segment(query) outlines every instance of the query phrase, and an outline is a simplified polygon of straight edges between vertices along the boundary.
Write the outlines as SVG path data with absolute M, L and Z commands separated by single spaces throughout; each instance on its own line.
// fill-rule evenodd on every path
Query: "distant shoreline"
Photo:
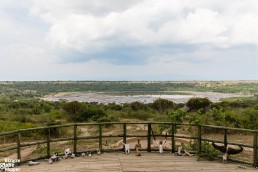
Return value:
M 170 100 L 175 102 L 176 103 L 186 103 L 190 98 L 197 97 L 202 97 L 202 98 L 206 97 L 213 102 L 219 102 L 221 98 L 238 97 L 247 97 L 252 95 L 235 94 L 229 93 L 204 92 L 186 91 L 181 91 L 177 93 L 183 92 L 187 94 L 158 94 L 161 92 L 156 92 L 156 94 L 141 94 L 123 95 L 123 92 L 116 92 L 121 94 L 118 94 L 120 95 L 110 93 L 96 92 L 63 92 L 55 94 L 51 94 L 43 97 L 42 99 L 46 101 L 59 101 L 63 100 L 70 101 L 89 102 L 88 103 L 92 102 L 96 102 L 105 104 L 112 103 L 120 104 L 127 103 L 131 103 L 136 101 L 144 103 L 151 103 L 154 101 L 159 98 Z M 175 93 L 177 92 L 172 92 Z

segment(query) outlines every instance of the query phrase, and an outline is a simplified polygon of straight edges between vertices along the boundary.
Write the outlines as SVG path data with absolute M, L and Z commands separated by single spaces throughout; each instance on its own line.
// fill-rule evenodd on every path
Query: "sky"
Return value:
M 258 0 L 252 0 L 143 0 L 29 0 L 0 0 L 0 81 L 63 80 L 112 80 L 141 81 L 207 80 L 258 80 Z

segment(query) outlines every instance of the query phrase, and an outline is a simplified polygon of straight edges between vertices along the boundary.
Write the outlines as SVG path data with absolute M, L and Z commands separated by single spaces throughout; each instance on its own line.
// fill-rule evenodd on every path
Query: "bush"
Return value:
M 68 132 L 67 133 L 67 128 L 63 127 L 65 128 L 51 128 L 50 131 L 50 136 L 53 137 L 58 137 L 66 135 Z M 47 122 L 46 125 L 47 126 L 52 126 L 59 125 L 63 124 L 59 121 L 57 121 L 51 120 Z M 48 133 L 46 130 L 46 134 Z
M 133 111 L 137 111 L 143 109 L 144 109 L 144 104 L 140 102 L 132 102 L 131 104 L 131 108 Z
M 99 118 L 106 117 L 106 113 L 101 109 L 94 108 L 90 107 L 91 108 L 88 108 L 81 113 L 82 114 L 74 115 L 73 118 L 75 121 L 88 121 L 90 120 L 97 121 Z
M 111 104 L 108 104 L 108 107 L 113 110 L 117 111 L 121 111 L 123 108 L 121 105 L 113 103 L 109 103 Z
M 0 133 L 10 131 L 22 129 L 33 128 L 39 127 L 39 125 L 35 124 L 28 123 L 24 123 L 12 121 L 4 121 L 0 120 Z M 23 136 L 27 137 L 31 137 L 36 135 L 38 134 L 37 132 L 39 131 L 25 131 L 21 133 L 23 134 Z
M 194 110 L 205 109 L 211 105 L 211 101 L 207 98 L 192 98 L 185 104 L 191 109 L 189 110 Z
M 77 101 L 73 101 L 73 102 L 64 103 L 62 106 L 63 110 L 69 114 L 73 115 L 78 114 L 83 111 L 86 107 L 87 106 L 83 103 Z
M 35 104 L 32 110 L 32 113 L 35 114 L 39 115 L 40 114 L 42 113 L 42 107 L 41 109 L 40 105 L 36 104 L 36 106 Z
M 52 118 L 61 120 L 62 119 L 68 118 L 70 116 L 67 114 L 65 114 L 61 112 L 58 110 L 52 110 L 49 114 L 50 117 Z
M 258 104 L 256 104 L 256 106 L 255 104 L 253 108 L 256 110 L 258 110 Z
M 113 121 L 109 118 L 107 117 L 101 117 L 103 118 L 99 118 L 97 121 L 98 123 L 111 122 Z M 106 124 L 103 126 L 107 127 L 111 127 L 113 125 L 111 124 Z
M 258 129 L 258 110 L 251 108 L 249 108 L 243 112 L 244 117 L 242 118 L 244 118 L 243 121 L 243 125 L 246 125 L 243 127 L 251 129 Z
M 28 115 L 11 115 L 9 119 L 9 120 L 19 122 L 24 123 L 28 122 L 29 117 L 26 116 Z
M 48 113 L 52 110 L 52 106 L 46 103 L 44 105 L 43 103 L 43 108 L 46 113 Z
M 146 120 L 153 117 L 153 114 L 145 111 L 143 110 L 139 110 L 137 111 L 128 111 L 128 113 L 123 113 L 123 117 L 133 119 Z
M 174 107 L 175 105 L 176 104 L 172 101 L 171 101 L 164 99 L 158 98 L 160 99 L 155 100 L 152 105 L 153 109 L 154 109 L 159 112 L 159 113 L 163 115 L 166 111 L 167 113 L 167 110 Z
M 170 121 L 170 119 L 168 115 L 162 115 L 164 116 L 157 115 L 156 114 L 155 119 L 154 121 L 161 122 L 166 122 Z
M 199 110 L 198 111 L 194 113 L 189 116 L 189 123 L 195 125 L 202 125 L 207 124 L 207 122 L 208 120 L 206 115 L 201 112 L 203 111 Z
M 220 152 L 213 148 L 214 147 L 210 144 L 208 143 L 210 142 L 205 142 L 203 143 L 202 144 L 202 150 L 199 154 L 198 152 L 198 160 L 200 160 L 200 158 L 206 158 L 211 161 L 215 159 L 217 156 L 221 154 Z
M 179 110 L 169 112 L 168 115 L 170 119 L 171 122 L 179 123 L 183 123 L 184 119 L 186 113 L 181 109 L 177 109 Z

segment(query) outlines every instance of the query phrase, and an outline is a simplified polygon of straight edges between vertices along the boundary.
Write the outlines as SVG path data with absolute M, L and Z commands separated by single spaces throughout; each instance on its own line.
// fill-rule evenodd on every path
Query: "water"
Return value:
M 69 101 L 90 102 L 96 102 L 105 104 L 112 103 L 120 104 L 127 103 L 135 102 L 136 101 L 144 103 L 151 103 L 157 99 L 160 98 L 170 100 L 176 103 L 183 103 L 187 102 L 190 98 L 196 97 L 200 97 L 202 98 L 206 97 L 213 102 L 219 102 L 221 98 L 236 97 L 242 97 L 245 95 L 237 94 L 224 93 L 206 92 L 184 92 L 182 95 L 181 93 L 177 94 L 173 93 L 174 94 L 163 94 L 165 93 L 159 94 L 160 93 L 153 94 L 155 93 L 149 94 L 142 94 L 138 93 L 136 94 L 132 94 L 132 95 L 127 93 L 123 94 L 122 92 L 113 94 L 111 93 L 107 93 L 87 92 L 74 92 L 70 93 L 57 93 L 59 94 L 45 96 L 43 99 L 47 101 L 56 101 L 65 100 Z

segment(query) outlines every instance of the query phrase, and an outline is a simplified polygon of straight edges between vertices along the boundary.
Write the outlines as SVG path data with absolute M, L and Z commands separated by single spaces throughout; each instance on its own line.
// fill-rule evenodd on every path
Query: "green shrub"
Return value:
M 9 120 L 23 123 L 28 122 L 28 118 L 27 115 L 11 115 L 9 119 Z
M 161 122 L 166 122 L 170 121 L 170 119 L 168 115 L 161 115 L 163 116 L 159 115 L 156 115 L 154 119 L 154 121 Z
M 40 105 L 36 104 L 36 106 L 35 104 L 32 110 L 32 113 L 35 114 L 39 115 L 40 114 L 42 113 L 42 109 Z
M 119 111 L 121 111 L 123 108 L 123 106 L 118 104 L 112 103 L 108 103 L 110 104 L 106 105 L 106 107 L 112 110 Z
M 113 121 L 109 118 L 107 117 L 101 117 L 103 118 L 99 118 L 97 121 L 98 123 L 111 122 Z M 107 127 L 111 127 L 113 125 L 111 124 L 106 124 L 103 126 Z
M 243 112 L 244 119 L 243 121 L 243 125 L 245 125 L 245 128 L 254 129 L 258 129 L 258 110 L 251 108 L 249 108 Z
M 34 128 L 39 127 L 39 125 L 30 123 L 25 123 L 13 121 L 4 121 L 0 120 L 0 133 L 4 132 L 17 130 L 21 129 Z M 26 137 L 31 137 L 36 135 L 39 133 L 36 131 L 26 131 L 22 132 L 22 135 Z
M 198 111 L 192 114 L 190 114 L 189 119 L 189 123 L 195 125 L 202 125 L 207 124 L 207 116 L 206 116 L 200 111 Z
M 143 109 L 144 109 L 144 104 L 140 102 L 135 101 L 137 102 L 132 102 L 131 104 L 131 108 L 133 111 L 137 111 Z
M 68 117 L 68 114 L 61 113 L 59 110 L 52 110 L 49 114 L 50 117 L 56 119 L 63 119 Z
M 60 128 L 51 128 L 50 131 L 50 136 L 53 137 L 59 137 L 68 135 L 71 129 L 66 127 L 62 127 Z M 47 124 L 46 122 L 46 126 L 52 126 L 59 125 L 63 124 L 59 121 L 50 120 L 50 122 L 49 120 Z M 48 132 L 47 129 L 46 131 L 45 129 L 45 136 Z
M 72 116 L 73 121 L 77 121 L 79 122 L 83 121 L 87 121 L 91 120 L 96 121 L 100 118 L 105 117 L 107 116 L 105 112 L 101 109 L 97 109 L 97 108 L 90 107 L 90 108 L 85 109 L 82 113 L 73 115 Z
M 69 103 L 65 102 L 62 106 L 63 110 L 69 114 L 73 115 L 78 114 L 83 111 L 86 107 L 87 106 L 83 103 L 76 101 L 72 101 L 74 102 L 67 102 Z
M 256 106 L 255 104 L 253 108 L 256 110 L 258 110 L 258 104 L 256 104 Z
M 186 104 L 190 109 L 190 110 L 194 110 L 205 109 L 209 106 L 211 105 L 211 101 L 207 98 L 191 98 L 191 100 L 190 98 Z
M 202 144 L 201 151 L 202 152 L 198 153 L 198 160 L 200 160 L 200 158 L 206 158 L 211 161 L 215 159 L 217 156 L 221 154 L 218 150 L 214 149 L 212 145 L 210 144 L 208 143 L 210 142 L 203 142 Z
M 124 113 L 124 117 L 132 119 L 146 120 L 153 117 L 153 114 L 143 110 L 140 110 L 136 111 L 128 111 L 127 115 L 126 113 Z
M 179 110 L 169 112 L 168 115 L 170 119 L 171 122 L 179 123 L 183 123 L 185 115 L 186 115 L 185 111 L 181 110 L 183 109 L 177 109 Z
M 0 120 L 0 132 L 3 132 L 16 130 L 21 129 L 32 128 L 39 127 L 39 125 L 35 124 L 28 123 L 24 123 L 13 121 L 4 121 Z
M 164 114 L 166 113 L 168 109 L 173 108 L 175 105 L 176 104 L 172 101 L 171 101 L 164 99 L 158 98 L 160 99 L 155 100 L 152 105 L 153 109 L 154 109 L 159 112 L 159 113 L 163 115 Z
M 48 113 L 52 110 L 52 106 L 46 103 L 44 104 L 43 105 L 44 112 Z
M 110 120 L 111 118 L 111 121 L 116 122 L 118 122 L 123 115 L 123 112 L 117 111 L 106 111 L 107 116 Z

